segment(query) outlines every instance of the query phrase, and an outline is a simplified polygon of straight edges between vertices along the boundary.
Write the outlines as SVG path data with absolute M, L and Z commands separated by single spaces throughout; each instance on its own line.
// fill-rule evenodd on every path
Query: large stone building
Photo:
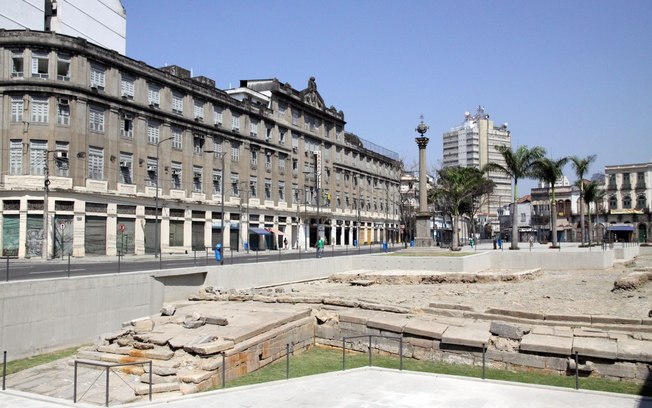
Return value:
M 454 128 L 443 134 L 443 166 L 474 167 L 480 169 L 490 161 L 504 165 L 506 164 L 501 154 L 496 150 L 496 146 L 501 145 L 511 147 L 511 134 L 506 123 L 497 127 L 481 105 L 474 116 L 467 112 L 462 125 Z M 487 177 L 495 182 L 494 192 L 489 196 L 477 215 L 481 219 L 489 220 L 489 227 L 482 230 L 490 229 L 496 234 L 499 230 L 499 225 L 497 212 L 500 207 L 512 201 L 512 192 L 511 179 L 505 174 L 498 172 L 489 172 Z
M 635 164 L 611 165 L 605 167 L 605 204 L 607 220 L 606 228 L 610 238 L 627 241 L 649 242 L 652 234 L 652 162 Z
M 48 31 L 71 36 L 84 38 L 90 42 L 118 52 L 124 55 L 126 51 L 126 12 L 120 0 L 0 0 L 0 28 L 8 30 L 23 29 L 38 31 Z
M 4 255 L 43 256 L 44 246 L 48 256 L 157 253 L 159 243 L 165 253 L 212 247 L 223 239 L 223 246 L 239 251 L 247 243 L 253 248 L 273 248 L 280 244 L 297 247 L 313 246 L 319 230 L 331 245 L 379 242 L 396 235 L 398 220 L 397 196 L 399 183 L 398 155 L 345 131 L 344 112 L 326 106 L 312 77 L 302 91 L 275 79 L 242 81 L 239 88 L 224 91 L 216 88 L 213 79 L 190 76 L 190 72 L 175 65 L 157 69 L 83 40 L 50 32 L 0 31 L 0 111 L 2 139 L 0 201 L 1 248 Z M 25 68 L 39 66 L 37 72 Z

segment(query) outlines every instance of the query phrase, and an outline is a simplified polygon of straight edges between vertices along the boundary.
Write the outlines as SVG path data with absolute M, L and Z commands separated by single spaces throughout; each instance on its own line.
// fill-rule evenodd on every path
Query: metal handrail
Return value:
M 86 360 L 74 360 L 74 375 L 73 402 L 77 403 L 77 372 L 79 364 L 106 368 L 106 383 L 105 402 L 105 406 L 109 407 L 109 374 L 111 369 L 117 367 L 147 364 L 149 365 L 149 401 L 152 401 L 152 360 L 126 363 L 114 363 L 116 364 L 98 362 Z

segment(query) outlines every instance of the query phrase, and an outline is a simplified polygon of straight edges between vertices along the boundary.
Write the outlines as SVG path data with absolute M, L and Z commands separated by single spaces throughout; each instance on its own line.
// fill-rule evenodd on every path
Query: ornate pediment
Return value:
M 323 99 L 317 91 L 317 86 L 314 77 L 310 77 L 307 88 L 300 92 L 300 98 L 304 103 L 317 108 L 323 110 L 325 106 Z

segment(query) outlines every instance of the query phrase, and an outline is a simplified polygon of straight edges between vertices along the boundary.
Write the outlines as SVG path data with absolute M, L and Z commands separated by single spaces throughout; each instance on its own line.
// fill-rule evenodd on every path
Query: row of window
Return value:
M 22 122 L 27 118 L 24 118 L 25 107 L 30 106 L 30 123 L 48 123 L 49 117 L 50 98 L 37 96 L 29 97 L 12 97 L 11 108 L 11 122 Z M 378 172 L 386 176 L 390 175 L 390 169 L 388 165 L 367 159 L 360 155 L 345 148 L 343 163 L 356 162 L 359 156 L 359 164 L 366 167 L 369 171 Z M 105 108 L 95 105 L 89 105 L 89 130 L 99 133 L 105 133 Z M 70 125 L 70 101 L 66 98 L 58 98 L 56 107 L 57 111 L 57 125 Z M 133 138 L 134 122 L 134 115 L 129 113 L 120 113 L 120 137 Z M 151 118 L 147 123 L 147 142 L 155 145 L 160 139 L 160 122 Z M 330 160 L 330 146 L 326 146 L 322 151 L 319 141 L 306 136 L 304 141 L 305 150 L 309 152 L 321 150 L 326 160 Z M 183 131 L 179 128 L 173 126 L 172 131 L 173 140 L 172 142 L 173 148 L 182 149 L 181 136 Z M 193 148 L 197 154 L 202 152 L 204 135 L 198 135 L 193 142 Z M 292 145 L 298 149 L 300 135 L 293 133 Z M 342 161 L 342 148 L 337 146 L 335 157 L 338 162 Z M 284 140 L 286 130 L 280 129 L 280 140 Z M 238 160 L 238 154 L 234 154 L 231 159 Z M 352 160 L 347 159 L 352 155 Z
M 645 172 L 640 172 L 636 173 L 622 173 L 622 180 L 623 184 L 627 184 L 631 182 L 630 180 L 635 177 L 638 183 L 644 185 L 645 181 Z M 608 175 L 609 184 L 615 186 L 616 182 L 617 174 L 612 173 Z
M 57 79 L 70 80 L 70 70 L 71 58 L 69 54 L 34 50 L 12 50 L 13 68 L 12 77 L 24 77 L 24 62 L 27 58 L 25 54 L 31 54 L 32 68 L 32 77 L 49 78 L 49 65 L 50 53 L 57 62 Z M 255 137 L 259 136 L 259 129 L 263 130 L 266 141 L 271 142 L 274 134 L 274 126 L 270 126 L 257 119 L 245 117 L 222 106 L 206 102 L 197 98 L 193 98 L 193 115 L 196 120 L 203 121 L 213 114 L 213 123 L 217 126 L 223 126 L 226 111 L 231 118 L 231 130 L 241 132 L 243 118 L 249 123 L 249 134 Z M 278 116 L 282 119 L 286 117 L 288 111 L 292 111 L 290 122 L 299 128 L 300 120 L 303 116 L 304 129 L 311 131 L 322 127 L 322 120 L 289 105 L 285 102 L 278 101 Z M 107 87 L 107 68 L 100 64 L 90 63 L 89 83 L 92 88 L 103 90 Z M 120 92 L 122 97 L 133 100 L 136 95 L 137 80 L 135 76 L 125 73 L 120 73 Z M 154 82 L 146 81 L 147 91 L 147 103 L 153 107 L 161 107 L 162 86 Z M 32 110 L 31 123 L 47 122 L 47 101 L 43 97 Z M 170 89 L 171 99 L 171 112 L 181 115 L 184 113 L 184 93 Z M 89 123 L 90 129 L 96 132 L 103 132 L 105 126 L 101 108 L 94 108 Z M 57 107 L 57 123 L 63 125 L 69 124 L 70 111 L 67 105 L 60 103 Z M 360 156 L 360 163 L 375 171 L 377 166 L 387 176 L 391 175 L 388 167 L 370 159 L 365 160 Z M 333 132 L 336 140 L 341 140 L 343 132 L 342 126 L 330 124 L 326 125 L 328 137 Z M 14 109 L 12 104 L 12 120 L 17 122 L 24 121 L 21 107 L 17 101 Z M 286 143 L 288 130 L 280 127 L 276 133 L 278 143 L 282 145 Z M 127 138 L 132 136 L 128 123 L 123 122 L 124 134 Z M 298 147 L 294 140 L 298 135 L 293 131 L 293 147 Z M 320 142 L 316 141 L 316 148 L 310 150 L 320 150 Z M 329 148 L 325 152 L 325 159 L 329 160 Z M 345 150 L 344 161 L 348 165 L 347 153 Z M 341 147 L 336 154 L 339 162 Z M 351 164 L 357 165 L 355 157 Z
M 642 209 L 647 208 L 647 203 L 646 196 L 643 194 L 637 196 L 636 201 L 636 209 Z M 632 209 L 632 199 L 630 195 L 623 195 L 622 199 L 623 209 Z M 611 209 L 618 209 L 618 200 L 616 196 L 613 195 L 609 197 L 609 205 Z

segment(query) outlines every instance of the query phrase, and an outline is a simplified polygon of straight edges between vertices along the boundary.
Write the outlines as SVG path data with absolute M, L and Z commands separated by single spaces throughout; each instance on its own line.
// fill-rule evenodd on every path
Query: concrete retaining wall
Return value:
M 418 256 L 382 256 L 356 257 L 352 258 L 352 265 L 351 269 L 355 270 L 359 269 L 374 270 L 416 270 L 442 272 L 464 272 L 475 273 L 492 268 L 492 260 L 491 253 L 485 252 L 463 257 L 440 256 L 442 257 Z
M 640 247 L 637 245 L 625 246 L 626 244 L 618 248 L 618 244 L 615 244 L 614 251 L 616 260 L 623 260 L 627 261 L 632 259 L 640 254 Z
M 543 252 L 539 251 L 531 252 L 527 250 L 523 250 L 492 252 L 492 268 L 497 269 L 533 269 L 538 268 L 550 270 L 565 270 L 606 269 L 613 266 L 614 259 L 614 251 L 610 250 L 604 251 L 601 249 L 597 248 L 590 252 L 566 252 L 550 249 L 550 252 Z
M 76 345 L 93 342 L 96 336 L 119 329 L 123 322 L 159 312 L 164 302 L 186 299 L 204 284 L 227 289 L 243 289 L 291 282 L 326 278 L 332 273 L 351 269 L 351 256 L 269 263 L 203 267 L 67 278 L 0 283 L 0 350 L 7 350 L 10 360 Z

